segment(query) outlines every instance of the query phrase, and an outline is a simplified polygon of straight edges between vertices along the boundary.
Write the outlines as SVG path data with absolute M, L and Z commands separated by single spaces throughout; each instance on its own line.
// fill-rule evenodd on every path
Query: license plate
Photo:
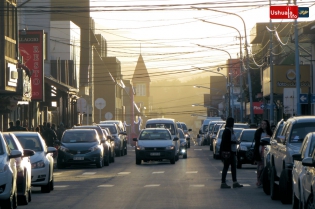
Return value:
M 150 153 L 151 156 L 160 156 L 160 153 L 158 152 L 153 152 L 155 153 Z
M 84 160 L 84 157 L 74 157 L 73 160 Z

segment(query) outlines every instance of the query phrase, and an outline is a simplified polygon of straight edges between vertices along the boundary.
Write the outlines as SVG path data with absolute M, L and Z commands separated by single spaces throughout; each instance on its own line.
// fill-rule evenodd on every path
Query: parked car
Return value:
M 107 166 L 108 166 L 110 162 L 110 158 L 112 157 L 110 151 L 111 148 L 110 141 L 107 137 L 103 132 L 101 127 L 98 125 L 85 125 L 83 126 L 75 126 L 71 129 L 95 129 L 97 132 L 99 136 L 99 140 L 102 141 L 102 144 L 104 148 L 104 165 Z
M 178 128 L 179 135 L 180 147 L 180 155 L 183 155 L 183 158 L 186 159 L 187 157 L 187 140 L 184 133 L 182 129 Z
M 205 135 L 207 135 L 206 138 L 208 138 L 206 141 L 208 140 L 208 144 L 210 145 L 210 151 L 213 151 L 213 146 L 212 139 L 215 137 L 218 130 L 219 129 L 216 129 L 216 133 L 215 134 L 214 128 L 216 125 L 217 124 L 223 124 L 226 122 L 224 121 L 211 121 L 208 126 L 208 133 Z
M 112 137 L 114 138 L 115 144 L 115 155 L 119 157 L 127 154 L 127 144 L 125 134 L 126 136 L 126 132 L 122 132 L 117 125 L 118 124 L 112 123 L 108 123 L 104 124 L 100 124 L 98 125 L 102 128 L 108 128 L 110 132 Z
M 58 150 L 57 165 L 58 168 L 62 169 L 68 166 L 76 164 L 95 164 L 97 168 L 102 168 L 104 164 L 104 148 L 102 144 L 106 140 L 104 139 L 100 140 L 97 131 L 94 129 L 69 129 L 64 132 L 62 137 L 60 146 Z
M 209 138 L 210 151 L 213 151 L 213 140 L 216 136 L 219 129 L 220 131 L 221 127 L 226 123 L 223 121 L 221 122 L 216 122 L 214 123 L 210 133 L 209 134 L 210 140 Z
M 114 136 L 113 138 L 108 128 L 104 128 L 104 130 L 102 127 L 102 130 L 106 137 L 108 141 L 110 149 L 110 154 L 109 152 L 110 160 L 109 158 L 110 163 L 116 162 L 115 161 L 115 141 Z
M 263 187 L 263 191 L 264 191 L 266 195 L 270 195 L 270 143 L 263 146 L 265 147 L 264 154 L 264 165 L 265 165 L 262 176 Z M 270 139 L 270 141 L 275 140 L 277 139 L 281 132 L 285 124 L 285 122 L 282 118 L 282 120 L 280 120 L 274 130 L 273 134 Z
M 16 183 L 17 175 L 17 170 L 15 160 L 16 162 L 15 158 L 21 157 L 22 155 L 21 151 L 17 150 L 10 150 L 1 132 L 0 133 L 0 186 L 0 192 L 1 190 L 0 197 L 0 205 L 2 209 L 7 208 L 16 208 L 17 206 L 17 187 Z
M 307 171 L 307 167 L 302 164 L 302 163 L 304 159 L 308 160 L 312 159 L 312 155 L 315 147 L 315 132 L 312 132 L 307 134 L 304 140 L 300 149 L 300 152 L 292 155 L 294 162 L 292 173 L 293 191 L 293 208 L 295 209 L 303 208 L 304 205 L 307 205 L 307 201 L 311 192 L 306 191 L 312 187 L 310 187 L 312 183 L 313 182 L 307 182 L 307 176 L 311 173 L 305 172 Z M 305 186 L 305 189 L 302 187 Z M 306 159 L 309 158 L 311 159 Z
M 193 139 L 192 134 L 189 133 L 193 130 L 192 129 L 188 129 L 186 124 L 183 122 L 177 122 L 179 123 L 181 127 L 184 132 L 187 142 L 187 148 L 190 148 L 191 141 L 193 141 Z
M 18 204 L 21 205 L 27 205 L 31 200 L 31 178 L 32 176 L 31 171 L 31 167 L 30 156 L 32 156 L 36 153 L 32 150 L 27 149 L 23 149 L 20 143 L 13 133 L 3 133 L 3 135 L 8 146 L 11 151 L 13 150 L 17 150 L 21 152 L 23 156 L 16 158 L 15 157 L 16 162 L 17 176 L 16 182 L 17 186 L 17 196 Z
M 299 152 L 300 148 L 305 137 L 309 132 L 315 132 L 315 116 L 296 116 L 288 119 L 280 135 L 275 139 L 270 142 L 271 146 L 270 153 L 270 191 L 271 199 L 277 199 L 279 196 L 281 201 L 284 204 L 291 204 L 293 195 L 292 188 L 292 172 L 293 162 L 292 155 Z
M 54 177 L 53 179 L 54 164 L 53 153 L 57 151 L 54 147 L 47 147 L 44 140 L 38 132 L 12 132 L 17 138 L 24 149 L 29 149 L 35 151 L 35 155 L 30 157 L 32 169 L 31 168 L 32 178 L 32 186 L 37 187 L 41 187 L 41 193 L 50 193 L 50 191 L 54 189 Z
M 217 133 L 216 137 L 213 140 L 213 158 L 215 159 L 219 159 L 220 157 L 219 152 L 220 154 L 220 147 L 222 139 L 222 136 L 224 129 L 220 129 Z M 233 128 L 234 133 L 237 139 L 238 139 L 243 129 L 241 128 Z
M 177 138 L 179 139 L 179 134 L 177 128 L 177 124 L 176 124 L 174 119 L 166 118 L 155 118 L 147 120 L 145 128 L 162 128 L 167 129 L 170 131 L 172 138 L 172 139 Z M 176 162 L 179 158 L 179 152 L 180 144 L 179 140 L 175 140 L 174 142 L 175 146 L 175 154 L 176 152 L 175 158 Z
M 161 128 L 146 128 L 141 131 L 138 140 L 136 137 L 132 140 L 137 142 L 135 147 L 136 155 L 136 164 L 140 166 L 142 159 L 145 162 L 150 160 L 159 161 L 166 159 L 166 160 L 170 160 L 170 164 L 175 164 L 177 154 L 176 149 L 176 144 L 179 139 L 177 136 L 173 138 L 171 133 L 170 133 L 169 129 Z
M 245 164 L 254 164 L 253 149 L 255 144 L 254 135 L 256 131 L 256 129 L 243 129 L 239 137 L 240 144 L 238 145 L 237 152 L 237 168 L 242 168 L 242 165 Z

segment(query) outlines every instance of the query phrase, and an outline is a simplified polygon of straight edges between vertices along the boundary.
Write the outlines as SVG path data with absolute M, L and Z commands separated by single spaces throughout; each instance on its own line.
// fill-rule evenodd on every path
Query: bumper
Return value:
M 9 198 L 11 194 L 12 186 L 12 179 L 13 177 L 9 170 L 8 170 L 5 172 L 0 174 L 0 200 L 4 200 Z
M 41 168 L 32 169 L 31 171 L 32 175 L 32 181 L 31 185 L 34 186 L 44 185 L 48 184 L 49 180 L 49 164 L 45 164 L 45 167 Z
M 239 150 L 237 153 L 237 157 L 239 161 L 240 160 L 241 163 L 244 164 L 254 164 L 254 161 L 249 159 L 248 160 L 247 153 L 248 151 Z
M 175 150 L 152 151 L 146 150 L 136 150 L 136 158 L 140 160 L 160 160 L 167 159 L 169 160 L 174 159 L 175 155 Z
M 95 150 L 95 151 L 83 154 L 73 154 L 66 152 L 65 152 L 58 150 L 58 161 L 62 163 L 69 164 L 67 165 L 74 164 L 95 164 L 95 163 L 100 161 L 100 159 L 102 156 L 101 150 Z

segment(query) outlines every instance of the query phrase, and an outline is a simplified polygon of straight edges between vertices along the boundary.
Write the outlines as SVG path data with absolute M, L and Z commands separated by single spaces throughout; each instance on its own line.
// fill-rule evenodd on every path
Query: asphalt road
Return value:
M 143 208 L 203 208 L 224 209 L 228 208 L 243 209 L 249 208 L 262 209 L 273 209 L 291 208 L 291 205 L 284 205 L 279 201 L 272 201 L 269 196 L 265 195 L 261 188 L 256 188 L 255 184 L 256 180 L 256 167 L 251 165 L 243 165 L 243 168 L 237 170 L 238 181 L 245 186 L 244 188 L 230 189 L 220 189 L 221 172 L 223 165 L 220 160 L 214 160 L 208 146 L 192 146 L 188 151 L 188 158 L 184 159 L 180 158 L 174 166 L 167 162 L 152 162 L 136 165 L 134 148 L 130 147 L 127 156 L 119 157 L 115 157 L 115 162 L 108 167 L 104 167 L 99 169 L 94 166 L 73 166 L 66 169 L 56 169 L 54 173 L 55 185 L 55 190 L 48 194 L 40 193 L 40 188 L 32 187 L 32 201 L 26 206 L 20 206 L 17 208 L 32 209 L 60 209 L 73 208 L 77 209 L 120 208 L 132 208 L 136 209 Z M 232 184 L 231 173 L 227 175 L 228 184 Z

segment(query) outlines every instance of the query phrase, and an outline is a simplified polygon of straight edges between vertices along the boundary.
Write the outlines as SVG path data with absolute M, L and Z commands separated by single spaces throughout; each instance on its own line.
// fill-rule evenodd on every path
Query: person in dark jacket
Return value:
M 16 124 L 14 132 L 15 131 L 26 131 L 28 130 L 20 125 L 21 124 L 20 120 L 16 120 Z
M 47 146 L 49 147 L 53 147 L 54 145 L 55 140 L 57 139 L 57 135 L 56 135 L 55 131 L 52 130 L 50 126 L 50 124 L 48 121 L 46 128 L 47 129 L 43 132 L 43 136 L 45 140 Z
M 262 138 L 267 137 L 271 137 L 272 135 L 272 133 L 269 121 L 267 120 L 263 120 L 260 125 L 260 129 L 259 127 L 255 132 L 254 137 L 255 141 L 254 152 L 254 161 L 256 162 L 257 166 L 257 179 L 256 186 L 258 187 L 262 187 L 261 179 L 261 175 L 264 168 L 264 146 L 261 145 L 260 142 Z
M 231 165 L 231 169 L 233 184 L 233 188 L 239 188 L 244 186 L 242 185 L 237 182 L 236 173 L 236 145 L 240 143 L 236 138 L 234 134 L 233 128 L 234 124 L 234 118 L 230 117 L 226 119 L 226 123 L 225 130 L 223 131 L 221 144 L 220 149 L 220 156 L 222 157 L 222 152 L 230 152 L 230 154 L 229 158 L 223 158 L 222 159 L 224 166 L 222 172 L 221 184 L 221 188 L 231 188 L 231 186 L 227 185 L 226 182 L 226 178 L 227 172 L 229 168 L 229 165 Z
M 9 123 L 9 129 L 6 130 L 8 131 L 14 131 L 15 129 L 15 127 L 12 121 L 10 122 Z

